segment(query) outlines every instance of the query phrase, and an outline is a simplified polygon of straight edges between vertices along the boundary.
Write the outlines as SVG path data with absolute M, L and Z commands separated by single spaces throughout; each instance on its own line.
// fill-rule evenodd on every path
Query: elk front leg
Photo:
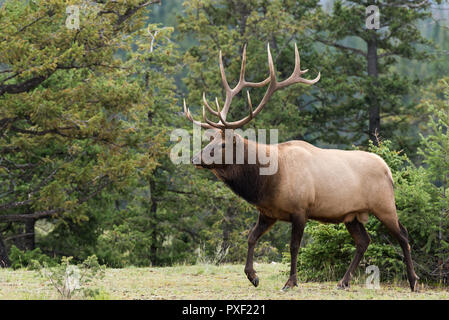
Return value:
M 278 220 L 267 217 L 260 213 L 257 223 L 250 233 L 248 239 L 248 250 L 246 263 L 244 271 L 248 278 L 251 283 L 256 287 L 258 286 L 259 280 L 253 267 L 253 261 L 254 249 L 257 242 L 260 237 L 270 229 L 270 227 Z
M 302 237 L 306 222 L 305 216 L 302 214 L 292 215 L 292 231 L 290 248 L 291 258 L 291 265 L 290 276 L 288 280 L 284 286 L 282 290 L 286 291 L 287 290 L 294 287 L 294 286 L 298 286 L 297 281 L 297 257 Z

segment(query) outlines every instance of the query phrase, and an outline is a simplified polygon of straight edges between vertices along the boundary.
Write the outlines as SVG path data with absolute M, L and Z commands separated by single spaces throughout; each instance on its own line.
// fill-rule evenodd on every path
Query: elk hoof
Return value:
M 259 280 L 257 276 L 256 275 L 255 279 L 254 279 L 250 282 L 255 286 L 253 287 L 257 287 L 259 284 Z
M 349 282 L 344 281 L 340 281 L 337 285 L 337 289 L 343 290 L 351 288 L 350 287 L 350 286 Z
M 280 290 L 286 292 L 290 290 L 291 289 L 293 289 L 293 287 L 298 287 L 298 285 L 296 284 L 292 286 L 288 285 L 286 285 Z
M 419 286 L 418 279 L 420 278 L 416 278 L 413 285 L 410 285 L 411 291 L 414 292 L 419 292 Z
M 246 271 L 245 269 L 245 272 L 249 281 L 256 287 L 259 285 L 259 280 L 257 276 L 255 271 L 254 270 L 250 270 Z
M 295 280 L 293 280 L 289 279 L 282 289 L 282 291 L 286 292 L 287 291 L 295 287 L 298 287 L 297 281 Z

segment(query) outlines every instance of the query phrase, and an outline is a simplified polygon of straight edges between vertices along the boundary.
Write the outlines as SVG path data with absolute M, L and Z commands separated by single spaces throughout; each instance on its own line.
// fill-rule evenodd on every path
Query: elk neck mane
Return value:
M 260 172 L 261 165 L 256 157 L 256 164 L 248 164 L 248 158 L 247 154 L 248 146 L 248 140 L 243 139 L 245 144 L 245 159 L 244 164 L 228 164 L 222 167 L 212 169 L 213 173 L 228 186 L 232 189 L 233 192 L 247 201 L 252 204 L 259 204 L 269 196 L 272 194 L 272 190 L 274 186 L 274 175 L 261 175 Z

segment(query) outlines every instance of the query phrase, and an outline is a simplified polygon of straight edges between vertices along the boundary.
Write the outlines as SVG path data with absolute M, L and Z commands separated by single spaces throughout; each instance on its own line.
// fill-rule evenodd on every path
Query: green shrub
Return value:
M 306 228 L 307 235 L 310 239 L 304 248 L 301 247 L 298 258 L 298 276 L 303 281 L 336 281 L 341 279 L 349 266 L 355 252 L 355 245 L 353 240 L 343 224 L 336 225 L 320 224 L 316 222 L 309 222 Z M 375 231 L 368 231 L 373 239 L 360 263 L 360 269 L 357 269 L 355 277 L 360 276 L 369 265 L 376 265 L 380 271 L 381 281 L 397 279 L 405 276 L 405 270 L 401 257 L 398 253 L 398 249 L 388 243 L 374 241 L 378 238 Z M 366 226 L 368 230 L 376 228 L 376 221 L 372 220 Z M 285 253 L 285 260 L 289 261 L 290 255 Z
M 351 238 L 344 225 L 338 225 L 320 224 L 316 222 L 309 222 L 306 227 L 305 231 L 310 239 L 306 246 L 300 249 L 298 261 L 298 274 L 300 281 L 328 281 L 337 279 L 343 275 L 351 260 L 353 249 L 351 242 Z M 286 257 L 290 258 L 290 253 Z
M 16 247 L 17 246 L 12 245 L 9 256 L 11 262 L 11 266 L 14 270 L 20 268 L 35 269 L 35 264 L 31 261 L 37 261 L 42 264 L 44 263 L 50 266 L 55 266 L 59 262 L 55 259 L 54 259 L 43 253 L 39 247 L 33 250 L 23 251 Z

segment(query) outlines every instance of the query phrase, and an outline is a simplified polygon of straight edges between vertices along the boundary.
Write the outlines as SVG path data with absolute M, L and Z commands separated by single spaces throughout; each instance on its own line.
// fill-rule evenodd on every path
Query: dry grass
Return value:
M 357 299 L 449 299 L 449 288 L 437 288 L 421 287 L 420 293 L 411 293 L 408 287 L 382 283 L 379 290 L 366 289 L 363 284 L 353 284 L 349 290 L 336 290 L 336 282 L 310 283 L 300 283 L 298 288 L 285 292 L 280 290 L 287 278 L 285 273 L 288 269 L 288 265 L 278 264 L 257 264 L 256 268 L 260 279 L 260 285 L 255 289 L 245 277 L 242 265 L 223 265 L 219 266 L 207 265 L 181 266 L 158 268 L 141 268 L 107 269 L 105 277 L 91 286 L 100 289 L 101 294 L 95 298 L 106 299 L 260 299 Z M 57 299 L 58 295 L 55 290 L 38 277 L 37 272 L 22 270 L 0 270 L 0 299 Z

